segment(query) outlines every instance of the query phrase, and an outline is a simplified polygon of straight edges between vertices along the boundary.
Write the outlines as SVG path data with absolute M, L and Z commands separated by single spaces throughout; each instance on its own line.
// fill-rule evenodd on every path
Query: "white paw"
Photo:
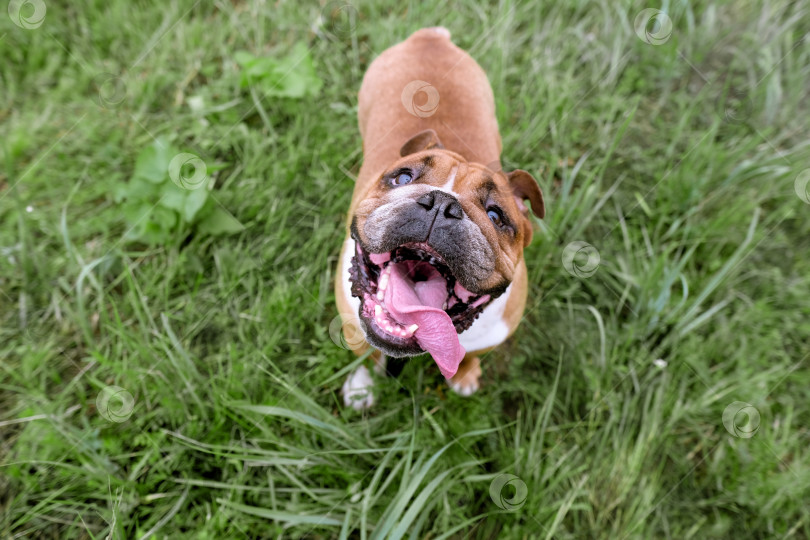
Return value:
M 451 390 L 457 394 L 465 397 L 470 396 L 474 393 L 479 389 L 479 384 L 477 379 L 473 380 L 454 381 L 452 380 L 448 381 Z
M 357 410 L 362 410 L 367 409 L 373 405 L 374 401 L 374 397 L 371 390 L 374 384 L 370 372 L 364 365 L 360 365 L 357 369 L 348 376 L 342 387 L 342 392 L 345 406 L 350 406 Z

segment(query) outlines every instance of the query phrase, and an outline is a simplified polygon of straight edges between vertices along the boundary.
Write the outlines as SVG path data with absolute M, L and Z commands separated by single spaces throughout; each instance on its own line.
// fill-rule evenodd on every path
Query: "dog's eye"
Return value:
M 487 214 L 490 219 L 495 225 L 499 227 L 503 227 L 504 225 L 503 217 L 500 209 L 496 207 L 489 207 L 487 210 Z
M 396 186 L 400 186 L 408 184 L 412 182 L 413 178 L 412 174 L 408 171 L 401 171 L 391 179 L 392 185 Z

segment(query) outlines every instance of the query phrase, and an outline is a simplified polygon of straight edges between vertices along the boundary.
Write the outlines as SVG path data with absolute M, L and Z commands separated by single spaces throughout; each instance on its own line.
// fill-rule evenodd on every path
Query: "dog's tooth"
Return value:
M 390 324 L 386 324 L 384 328 L 388 333 L 392 333 L 393 335 L 393 328 Z
M 386 289 L 389 281 L 390 275 L 389 273 L 384 273 L 380 279 L 379 282 L 378 286 L 378 290 L 383 291 Z
M 445 301 L 442 308 L 443 310 L 447 310 L 448 306 L 447 302 Z
M 416 324 L 411 324 L 407 329 L 408 333 L 412 334 L 416 332 L 417 329 L 418 331 L 419 326 Z
M 384 299 L 384 290 L 379 288 L 376 295 L 376 297 L 379 301 L 383 301 Z M 380 305 L 376 306 L 379 307 L 379 306 Z
M 382 311 L 382 309 L 380 305 L 375 305 L 374 312 L 375 310 L 375 316 L 379 317 L 381 315 Z

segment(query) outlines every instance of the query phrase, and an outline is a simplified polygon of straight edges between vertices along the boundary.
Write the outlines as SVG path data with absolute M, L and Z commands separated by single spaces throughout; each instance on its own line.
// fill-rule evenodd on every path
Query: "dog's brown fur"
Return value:
M 493 94 L 485 73 L 469 55 L 449 41 L 449 32 L 442 28 L 426 28 L 416 32 L 406 40 L 383 52 L 368 69 L 359 93 L 359 126 L 363 140 L 364 160 L 358 176 L 347 221 L 347 238 L 352 218 L 362 222 L 386 195 L 379 180 L 385 173 L 403 166 L 413 168 L 430 155 L 430 166 L 419 182 L 435 186 L 444 185 L 452 168 L 457 167 L 456 179 L 451 185 L 467 215 L 478 224 L 490 224 L 486 211 L 472 202 L 475 188 L 485 177 L 498 184 L 499 204 L 519 226 L 513 239 L 495 238 L 495 232 L 480 226 L 491 244 L 499 247 L 495 270 L 486 286 L 505 279 L 513 284 L 502 317 L 510 335 L 518 325 L 525 307 L 527 288 L 527 272 L 522 255 L 523 248 L 531 240 L 532 228 L 524 200 L 528 200 L 535 215 L 543 218 L 544 206 L 542 195 L 532 176 L 522 170 L 507 174 L 500 171 L 501 140 L 495 115 Z M 413 114 L 402 104 L 403 89 L 414 80 L 426 81 L 437 90 L 440 100 L 434 112 L 423 117 Z M 478 356 L 495 346 L 468 352 L 452 382 L 477 390 L 480 369 Z M 340 313 L 352 313 L 342 272 L 338 272 L 336 283 L 336 297 Z M 367 350 L 368 343 L 354 344 L 355 353 L 361 354 Z

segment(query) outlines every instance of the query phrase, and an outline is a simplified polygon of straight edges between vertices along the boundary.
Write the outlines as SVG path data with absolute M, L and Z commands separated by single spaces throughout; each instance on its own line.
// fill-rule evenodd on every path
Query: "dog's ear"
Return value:
M 529 209 L 525 203 L 526 199 L 530 202 L 532 214 L 541 219 L 545 217 L 545 209 L 543 196 L 538 184 L 534 177 L 526 171 L 520 170 L 515 170 L 507 174 L 507 176 L 518 207 L 526 219 L 523 220 L 524 238 L 524 247 L 528 245 L 532 238 L 532 225 L 528 217 Z
M 428 129 L 413 136 L 401 147 L 400 154 L 402 157 L 425 150 L 436 148 L 443 149 L 444 147 L 437 134 L 433 129 Z

